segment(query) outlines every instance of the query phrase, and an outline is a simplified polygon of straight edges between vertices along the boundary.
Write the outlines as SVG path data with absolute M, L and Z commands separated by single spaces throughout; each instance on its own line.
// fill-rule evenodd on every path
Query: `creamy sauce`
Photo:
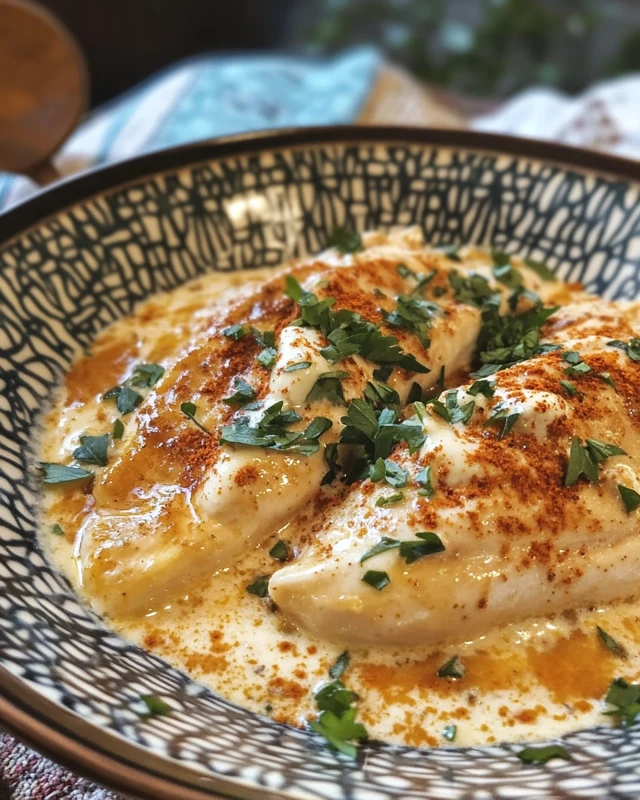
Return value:
M 634 601 L 528 619 L 475 635 L 468 641 L 418 647 L 370 645 L 349 646 L 351 661 L 343 681 L 360 696 L 358 717 L 366 726 L 370 737 L 415 746 L 447 745 L 442 732 L 447 725 L 457 725 L 456 746 L 551 737 L 609 720 L 602 713 L 602 697 L 614 677 L 640 679 L 640 602 Z M 296 541 L 294 512 L 269 539 L 256 543 L 250 539 L 230 564 L 195 578 L 172 594 L 155 595 L 139 614 L 126 614 L 125 605 L 102 610 L 109 626 L 142 647 L 156 653 L 230 701 L 282 722 L 300 725 L 317 713 L 312 693 L 346 645 L 311 634 L 246 589 L 256 576 L 270 574 L 278 567 L 268 552 L 279 539 Z M 103 393 L 129 376 L 134 365 L 141 362 L 169 365 L 207 329 L 213 303 L 227 304 L 251 292 L 246 276 L 213 274 L 140 305 L 132 316 L 114 324 L 97 338 L 89 355 L 79 355 L 44 422 L 41 458 L 45 462 L 68 463 L 81 435 L 110 432 L 119 415 L 114 403 L 101 400 Z M 199 522 L 219 513 L 220 497 L 236 497 L 223 518 L 242 529 L 244 486 L 237 476 L 269 468 L 268 459 L 252 448 L 229 451 L 194 493 L 184 482 L 165 488 L 171 499 L 139 495 L 146 514 L 162 525 L 162 509 L 175 508 Z M 77 484 L 46 488 L 43 503 L 42 542 L 56 566 L 89 601 L 96 599 L 83 581 L 81 532 L 96 509 L 91 487 Z M 291 326 L 284 329 L 264 404 L 284 399 L 292 406 L 301 405 L 321 373 L 342 368 L 342 364 L 329 365 L 316 355 L 322 338 L 316 330 Z M 479 446 L 464 436 L 464 427 L 433 416 L 423 453 L 434 455 L 434 469 L 447 452 L 457 454 L 447 466 L 443 484 L 459 488 L 480 470 L 472 456 Z M 555 421 L 566 412 L 563 398 L 542 392 L 501 395 L 503 406 L 519 414 L 517 428 L 543 443 Z M 278 478 L 283 485 L 302 468 L 316 486 L 326 469 L 320 453 L 305 460 L 291 457 Z M 281 514 L 281 496 L 267 487 L 262 496 L 258 521 Z M 438 678 L 438 668 L 454 654 L 463 660 L 467 672 L 459 681 Z M 371 365 L 355 356 L 352 376 L 343 382 L 346 401 L 359 395 L 356 371 L 369 374 Z M 130 444 L 132 419 L 143 410 L 123 417 L 125 438 L 108 444 L 110 460 Z M 627 649 L 625 660 L 606 649 L 595 631 L 598 624 Z M 484 414 L 487 399 L 458 389 L 458 404 L 476 401 L 475 414 Z M 337 421 L 345 410 L 327 403 L 318 413 Z M 628 472 L 626 482 L 633 486 L 636 473 L 624 463 L 611 468 L 618 477 Z M 251 272 L 252 285 L 273 276 L 273 271 Z M 463 368 L 469 352 L 453 366 L 452 374 Z M 286 367 L 308 361 L 308 367 L 288 372 Z M 62 527 L 64 537 L 51 532 L 55 523 Z M 390 383 L 403 392 L 403 383 L 392 377 Z M 418 272 L 423 265 L 402 260 Z M 589 352 L 581 339 L 580 353 Z

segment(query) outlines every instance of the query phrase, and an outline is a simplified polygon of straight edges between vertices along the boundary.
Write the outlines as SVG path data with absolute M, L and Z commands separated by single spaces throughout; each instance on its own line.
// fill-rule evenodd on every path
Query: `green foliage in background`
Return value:
M 372 42 L 382 47 L 393 60 L 408 67 L 420 78 L 455 91 L 482 96 L 507 94 L 533 84 L 548 84 L 574 93 L 602 76 L 640 69 L 640 25 L 626 19 L 632 0 L 618 2 L 591 0 L 466 0 L 340 0 L 324 0 L 321 12 L 308 35 L 308 42 L 322 50 L 331 50 L 361 42 Z

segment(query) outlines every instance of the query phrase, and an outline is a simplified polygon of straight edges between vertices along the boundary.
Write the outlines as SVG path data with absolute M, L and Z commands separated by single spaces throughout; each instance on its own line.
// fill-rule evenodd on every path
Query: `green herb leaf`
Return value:
M 394 504 L 403 500 L 404 496 L 403 492 L 398 492 L 393 494 L 385 496 L 378 497 L 376 501 L 376 507 L 385 507 Z
M 79 436 L 80 446 L 73 451 L 73 456 L 78 462 L 93 464 L 103 467 L 107 465 L 108 457 L 107 452 L 109 435 L 105 434 L 100 436 Z
M 234 324 L 223 329 L 222 334 L 226 337 L 236 341 L 240 340 L 250 332 L 249 326 L 244 324 Z
M 494 397 L 495 391 L 495 383 L 486 379 L 481 379 L 476 381 L 467 389 L 466 388 L 467 393 L 473 396 L 480 394 L 488 398 Z
M 640 684 L 630 684 L 621 678 L 616 678 L 611 683 L 604 699 L 606 703 L 614 707 L 604 713 L 607 715 L 617 717 L 620 724 L 624 727 L 631 726 L 635 721 L 640 713 Z
M 431 342 L 429 332 L 433 320 L 441 311 L 440 307 L 436 304 L 418 297 L 401 295 L 396 298 L 396 308 L 391 312 L 383 312 L 383 317 L 388 325 L 402 329 L 416 336 L 425 349 L 429 347 Z
M 164 374 L 165 370 L 162 366 L 152 363 L 141 363 L 134 368 L 133 373 L 129 381 L 132 386 L 149 388 L 155 385 Z
M 416 534 L 417 541 L 403 541 L 400 545 L 400 556 L 405 559 L 406 564 L 410 564 L 425 556 L 445 551 L 445 548 L 439 536 L 432 532 L 420 532 Z
M 330 234 L 327 240 L 327 247 L 333 247 L 343 254 L 358 252 L 364 249 L 362 243 L 360 235 L 356 232 L 350 231 L 343 227 L 336 226 Z
M 379 542 L 364 553 L 360 559 L 359 563 L 363 563 L 369 559 L 381 553 L 400 547 L 400 541 L 391 538 L 384 535 Z
M 346 406 L 341 380 L 349 377 L 349 372 L 342 370 L 337 370 L 320 374 L 314 385 L 306 397 L 306 401 L 309 403 L 325 399 L 335 405 L 342 405 Z
M 453 261 L 457 262 L 461 262 L 462 258 L 457 254 L 461 246 L 460 244 L 448 244 L 446 245 L 441 245 L 436 249 L 443 253 L 447 258 Z
M 389 485 L 395 488 L 402 488 L 406 486 L 408 481 L 409 475 L 408 471 L 407 471 L 395 463 L 388 459 L 385 459 L 385 474 L 384 479 Z
M 115 386 L 103 395 L 102 400 L 115 399 L 118 411 L 123 415 L 133 412 L 138 405 L 142 402 L 143 397 L 128 386 Z
M 68 483 L 83 480 L 92 477 L 95 473 L 76 466 L 70 466 L 47 462 L 41 462 L 40 467 L 43 477 L 43 483 L 50 485 Z
M 492 289 L 486 278 L 476 274 L 463 275 L 454 270 L 449 273 L 449 282 L 454 292 L 455 297 L 458 302 L 482 307 L 489 302 L 494 302 L 499 301 L 499 294 Z
M 210 433 L 196 418 L 197 408 L 195 404 L 191 402 L 183 402 L 180 406 L 180 410 L 186 416 L 199 428 L 205 433 L 210 434 Z
M 285 562 L 289 560 L 290 556 L 288 546 L 286 542 L 282 540 L 278 540 L 269 551 L 269 556 L 281 562 Z
M 174 710 L 171 706 L 159 698 L 153 695 L 143 695 L 139 698 L 145 705 L 148 710 L 147 716 L 151 717 L 154 716 L 165 716 L 171 714 Z
M 52 534 L 60 537 L 64 536 L 64 531 L 60 524 L 56 523 L 52 526 L 51 530 Z
M 612 388 L 617 392 L 617 388 L 609 372 L 600 372 L 596 373 L 596 377 L 602 382 L 608 385 Z
M 592 371 L 590 366 L 581 360 L 580 362 L 575 365 L 571 365 L 567 367 L 562 371 L 569 376 L 578 376 L 586 374 Z
M 329 670 L 329 676 L 334 680 L 340 679 L 348 667 L 350 662 L 350 656 L 349 652 L 345 650 L 338 657 Z
M 575 485 L 581 476 L 594 483 L 598 483 L 598 468 L 587 448 L 582 446 L 578 437 L 573 436 L 571 442 L 569 458 L 565 480 L 565 486 L 571 486 Z
M 292 372 L 300 370 L 305 369 L 311 366 L 311 362 L 306 361 L 302 361 L 291 364 L 284 368 L 283 372 Z
M 357 748 L 350 742 L 364 739 L 368 736 L 365 727 L 360 723 L 354 722 L 358 709 L 354 707 L 344 712 L 341 718 L 329 711 L 322 711 L 319 715 L 318 720 L 309 723 L 310 729 L 325 738 L 330 746 L 352 759 L 356 758 Z
M 257 395 L 254 389 L 239 376 L 234 377 L 233 386 L 235 390 L 233 394 L 223 399 L 223 402 L 228 405 L 235 406 L 243 406 L 255 400 Z
M 614 444 L 610 444 L 599 440 L 586 438 L 586 446 L 594 462 L 597 464 L 615 455 L 627 455 L 626 451 Z
M 380 591 L 390 583 L 390 579 L 387 573 L 383 571 L 369 570 L 362 576 L 362 581 L 373 587 L 376 590 Z
M 258 577 L 250 584 L 246 588 L 247 592 L 261 598 L 265 598 L 268 597 L 268 587 L 271 575 L 264 575 Z
M 559 745 L 547 745 L 538 747 L 528 747 L 516 753 L 517 757 L 526 764 L 545 764 L 550 760 L 555 759 L 574 760 L 565 748 Z
M 417 473 L 414 478 L 415 482 L 421 487 L 418 493 L 421 496 L 429 498 L 433 497 L 435 491 L 433 488 L 431 481 L 431 466 L 426 466 Z
M 617 487 L 626 509 L 627 513 L 630 513 L 636 510 L 640 505 L 640 494 L 633 489 L 618 483 Z
M 256 361 L 268 370 L 272 369 L 277 359 L 277 351 L 275 347 L 265 347 L 256 357 Z
M 454 724 L 448 724 L 444 729 L 442 733 L 443 738 L 447 739 L 449 741 L 454 741 L 456 737 L 457 733 L 457 726 Z
M 370 466 L 369 471 L 369 479 L 375 483 L 381 481 L 385 476 L 386 472 L 386 468 L 385 459 L 379 458 Z
M 565 390 L 570 397 L 574 397 L 577 393 L 577 389 L 574 384 L 567 380 L 562 380 L 562 379 L 558 381 Z
M 640 361 L 640 338 L 631 338 L 628 343 L 618 340 L 613 340 L 607 343 L 607 346 L 620 349 L 624 351 L 632 361 Z
M 438 678 L 444 678 L 461 679 L 466 673 L 466 669 L 462 661 L 458 655 L 454 655 L 438 669 Z
M 599 626 L 596 626 L 598 635 L 605 647 L 612 652 L 626 659 L 626 650 L 622 645 L 603 629 Z
M 495 279 L 499 282 L 510 288 L 516 289 L 522 285 L 522 275 L 512 265 L 508 254 L 493 250 L 491 254 L 494 262 L 492 273 Z
M 493 414 L 484 422 L 484 427 L 495 426 L 501 427 L 497 439 L 502 440 L 512 429 L 521 415 L 521 412 L 513 412 L 506 408 L 502 408 L 498 406 L 494 410 Z
M 548 266 L 541 262 L 530 258 L 525 258 L 524 261 L 525 265 L 534 271 L 541 278 L 546 281 L 557 281 L 557 277 L 553 271 Z
M 114 423 L 112 437 L 115 441 L 121 439 L 124 433 L 124 425 L 120 419 L 116 419 Z

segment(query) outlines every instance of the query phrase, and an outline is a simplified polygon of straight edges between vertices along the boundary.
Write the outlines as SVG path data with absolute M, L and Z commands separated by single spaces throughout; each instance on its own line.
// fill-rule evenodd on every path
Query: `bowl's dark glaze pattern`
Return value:
M 560 269 L 563 278 L 582 281 L 607 297 L 640 297 L 640 203 L 636 184 L 525 158 L 414 144 L 307 145 L 203 163 L 143 179 L 84 201 L 34 227 L 0 249 L 0 664 L 34 690 L 96 725 L 158 755 L 177 760 L 212 779 L 210 785 L 231 794 L 254 790 L 253 796 L 371 800 L 432 798 L 640 796 L 640 731 L 591 730 L 567 738 L 574 762 L 553 762 L 542 768 L 522 766 L 510 747 L 423 751 L 374 744 L 364 748 L 358 764 L 344 762 L 307 733 L 284 727 L 226 703 L 159 660 L 115 637 L 77 600 L 67 583 L 49 567 L 36 544 L 37 481 L 30 457 L 38 416 L 78 347 L 86 347 L 97 332 L 154 292 L 170 289 L 203 272 L 277 265 L 291 256 L 321 250 L 327 233 L 336 223 L 362 229 L 419 224 L 431 243 L 480 242 L 527 254 Z M 137 713 L 136 698 L 147 692 L 164 696 L 176 710 L 172 716 L 143 721 Z M 110 737 L 98 732 L 95 740 L 107 751 L 113 750 Z M 53 714 L 52 726 L 66 726 L 64 717 Z

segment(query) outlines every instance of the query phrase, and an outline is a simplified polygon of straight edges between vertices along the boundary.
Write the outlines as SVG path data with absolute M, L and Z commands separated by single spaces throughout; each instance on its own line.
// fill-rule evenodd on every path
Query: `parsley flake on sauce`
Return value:
M 630 513 L 636 510 L 640 505 L 640 493 L 629 487 L 619 484 L 618 483 L 617 487 L 626 509 L 627 513 Z
M 329 670 L 329 676 L 335 680 L 340 679 L 348 667 L 350 662 L 350 656 L 349 652 L 345 650 L 338 657 Z
M 115 440 L 121 439 L 124 433 L 124 425 L 120 419 L 116 419 L 113 426 L 112 438 Z
M 516 753 L 517 757 L 526 764 L 545 764 L 550 760 L 555 759 L 574 760 L 569 752 L 563 747 L 559 745 L 548 745 L 537 747 L 528 747 Z
M 557 277 L 553 271 L 544 263 L 530 258 L 524 258 L 524 264 L 535 272 L 541 278 L 546 281 L 557 281 Z
M 623 350 L 632 361 L 640 361 L 640 338 L 632 338 L 627 342 L 616 340 L 608 341 L 607 346 L 617 348 Z
M 378 497 L 375 505 L 378 507 L 385 507 L 394 504 L 403 500 L 404 498 L 404 492 L 398 492 L 393 494 L 385 496 Z
M 390 550 L 400 548 L 400 541 L 384 535 L 379 542 L 364 553 L 360 559 L 359 563 L 361 564 L 373 557 L 379 554 Z
M 565 479 L 565 486 L 574 486 L 581 477 L 593 483 L 599 483 L 598 464 L 610 457 L 616 455 L 626 455 L 626 451 L 614 444 L 610 444 L 594 439 L 586 439 L 584 447 L 577 436 L 573 436 L 571 440 L 569 459 Z
M 152 363 L 141 363 L 134 368 L 133 373 L 129 381 L 132 386 L 149 388 L 155 385 L 164 374 L 165 370 L 162 366 Z
M 428 531 L 416 533 L 417 540 L 413 541 L 403 541 L 400 545 L 400 556 L 405 559 L 406 564 L 413 563 L 423 557 L 429 555 L 444 551 L 445 548 L 439 536 L 433 532 Z
M 250 326 L 243 324 L 234 324 L 223 329 L 222 334 L 227 338 L 237 341 L 241 339 L 245 336 L 250 332 Z
M 210 431 L 206 428 L 196 419 L 197 407 L 193 402 L 183 402 L 180 406 L 180 410 L 186 416 L 199 428 L 205 433 L 210 434 Z
M 454 655 L 438 669 L 437 673 L 439 678 L 446 678 L 459 679 L 463 678 L 466 673 L 466 668 L 458 655 Z
M 282 540 L 278 540 L 269 551 L 269 556 L 281 562 L 285 562 L 290 559 L 290 555 L 288 546 L 286 542 Z
M 567 380 L 562 379 L 558 382 L 567 393 L 570 397 L 574 397 L 578 392 L 576 386 L 571 382 Z
M 53 535 L 61 537 L 64 536 L 64 531 L 60 524 L 56 523 L 52 526 L 51 531 Z
M 443 738 L 451 742 L 455 740 L 457 733 L 457 726 L 454 724 L 448 724 L 444 729 L 442 733 Z
M 233 383 L 234 393 L 227 397 L 223 398 L 223 402 L 228 405 L 234 405 L 241 406 L 253 402 L 257 397 L 255 390 L 246 382 L 241 377 L 235 376 Z
M 307 361 L 301 361 L 299 362 L 293 363 L 285 367 L 283 371 L 287 373 L 309 368 L 311 366 L 311 362 Z
M 624 727 L 629 727 L 634 723 L 640 713 L 640 684 L 630 684 L 621 678 L 616 678 L 611 682 L 604 700 L 611 707 L 604 712 L 605 715 L 615 717 L 620 725 Z
M 341 380 L 350 376 L 349 372 L 342 370 L 336 370 L 320 374 L 307 396 L 305 400 L 309 403 L 321 400 L 327 400 L 333 404 L 346 406 Z
M 258 577 L 250 584 L 246 588 L 247 592 L 260 598 L 264 598 L 268 597 L 268 587 L 271 575 L 264 575 Z
M 324 684 L 313 694 L 319 713 L 317 720 L 308 723 L 309 728 L 325 738 L 330 746 L 352 759 L 356 757 L 357 751 L 354 742 L 367 738 L 367 731 L 361 723 L 354 722 L 358 709 L 352 704 L 358 699 L 357 695 L 346 687 L 340 679 L 349 664 L 349 654 L 345 651 L 338 658 L 328 672 L 333 681 Z
M 496 426 L 501 428 L 498 434 L 498 440 L 504 439 L 513 428 L 521 415 L 521 412 L 514 412 L 506 408 L 496 407 L 493 413 L 484 423 L 484 427 Z
M 487 379 L 481 379 L 475 381 L 470 387 L 466 389 L 467 393 L 473 396 L 477 396 L 479 394 L 487 398 L 493 397 L 495 393 L 495 383 Z
M 444 403 L 436 399 L 431 400 L 430 404 L 435 412 L 446 421 L 452 424 L 461 423 L 467 425 L 473 413 L 475 406 L 475 401 L 472 400 L 461 406 L 458 400 L 458 393 L 455 389 L 446 393 Z
M 620 656 L 626 658 L 627 654 L 626 649 L 618 641 L 599 626 L 596 626 L 598 635 L 601 641 L 606 648 L 615 654 Z
M 102 400 L 114 399 L 118 410 L 122 415 L 131 414 L 142 401 L 142 396 L 137 392 L 131 388 L 126 386 L 118 386 L 114 387 L 108 391 L 102 396 Z
M 77 466 L 71 466 L 47 462 L 40 462 L 40 468 L 44 484 L 53 485 L 74 482 L 91 478 L 94 474 L 93 470 L 92 472 Z
M 390 579 L 388 575 L 385 571 L 369 570 L 362 576 L 362 581 L 377 590 L 380 591 L 390 584 Z
M 417 473 L 414 478 L 415 483 L 421 487 L 418 491 L 419 496 L 430 498 L 434 495 L 435 491 L 432 485 L 431 478 L 431 466 L 426 466 Z
M 100 436 L 90 436 L 84 435 L 79 437 L 80 445 L 73 452 L 74 459 L 82 463 L 94 464 L 103 467 L 107 465 L 108 459 L 107 455 L 109 434 L 105 434 Z

